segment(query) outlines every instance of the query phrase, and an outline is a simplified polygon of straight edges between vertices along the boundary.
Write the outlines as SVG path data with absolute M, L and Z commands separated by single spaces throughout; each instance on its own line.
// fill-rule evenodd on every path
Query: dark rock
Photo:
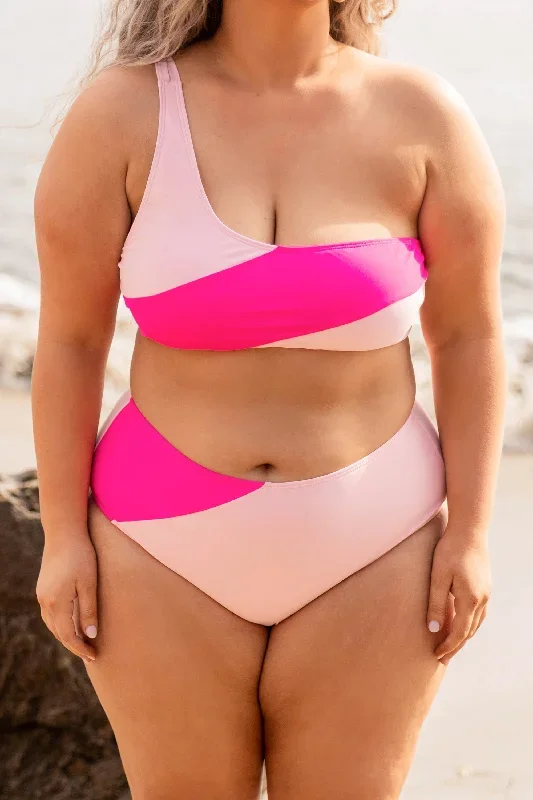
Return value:
M 0 800 L 128 800 L 127 786 L 113 735 L 103 711 L 89 681 L 82 661 L 60 645 L 42 622 L 35 592 L 43 544 L 43 533 L 39 517 L 38 487 L 35 471 L 12 476 L 0 476 Z

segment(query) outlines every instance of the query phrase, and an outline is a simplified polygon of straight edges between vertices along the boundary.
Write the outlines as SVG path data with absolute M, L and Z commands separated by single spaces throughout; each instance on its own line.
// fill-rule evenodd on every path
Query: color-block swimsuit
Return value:
M 439 510 L 445 499 L 444 467 L 437 431 L 417 401 L 404 425 L 380 447 L 354 464 L 315 478 L 286 482 L 259 481 L 224 475 L 200 465 L 178 450 L 143 416 L 129 392 L 121 397 L 100 431 L 93 459 L 91 490 L 98 507 L 118 527 L 156 558 L 233 612 L 250 621 L 270 625 L 279 622 L 416 531 Z M 216 216 L 204 190 L 196 161 L 179 73 L 173 58 L 156 63 L 160 103 L 158 137 L 146 189 L 123 249 L 120 268 L 122 294 L 143 335 L 171 348 L 202 350 L 236 350 L 271 346 L 346 351 L 372 350 L 400 342 L 407 336 L 422 303 L 427 274 L 420 242 L 413 238 L 390 238 L 315 246 L 279 246 L 261 242 L 232 231 Z

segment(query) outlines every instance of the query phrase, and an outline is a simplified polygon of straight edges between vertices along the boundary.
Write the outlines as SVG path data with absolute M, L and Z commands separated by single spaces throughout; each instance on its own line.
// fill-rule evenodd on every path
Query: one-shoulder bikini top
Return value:
M 423 300 L 427 272 L 419 239 L 404 237 L 376 239 L 314 246 L 290 246 L 270 244 L 247 237 L 226 226 L 215 213 L 204 190 L 197 163 L 178 68 L 171 57 L 155 64 L 159 90 L 159 124 L 154 154 L 144 195 L 123 247 L 119 266 L 122 294 L 143 335 L 172 348 L 208 350 L 235 350 L 268 346 L 347 351 L 369 350 L 395 344 L 407 336 Z

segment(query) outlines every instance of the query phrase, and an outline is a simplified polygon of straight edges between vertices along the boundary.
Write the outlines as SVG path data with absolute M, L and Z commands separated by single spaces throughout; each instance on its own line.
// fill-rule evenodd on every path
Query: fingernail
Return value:
M 440 630 L 440 626 L 439 622 L 435 620 L 431 620 L 429 623 L 428 627 L 430 632 L 435 633 L 439 631 Z
M 89 625 L 86 629 L 85 631 L 86 635 L 90 638 L 95 638 L 97 634 L 97 627 L 94 625 Z

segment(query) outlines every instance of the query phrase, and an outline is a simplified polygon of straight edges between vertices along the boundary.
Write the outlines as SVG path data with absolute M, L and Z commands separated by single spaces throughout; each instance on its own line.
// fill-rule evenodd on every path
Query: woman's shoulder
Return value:
M 159 99 L 154 65 L 136 67 L 110 66 L 102 70 L 82 86 L 54 132 L 54 138 L 43 166 L 43 173 L 52 172 L 57 176 L 63 167 L 76 171 L 80 180 L 86 184 L 100 175 L 102 184 L 118 181 L 122 185 L 129 169 L 139 156 L 152 147 L 157 135 L 159 112 Z
M 420 133 L 425 133 L 428 137 L 441 136 L 444 132 L 471 115 L 466 102 L 459 92 L 446 78 L 427 68 L 365 53 L 360 52 L 354 53 L 355 69 L 362 70 L 364 77 L 364 87 L 376 110 L 382 109 L 386 113 L 397 123 L 412 127 Z
M 464 98 L 448 80 L 438 73 L 424 67 L 393 60 L 350 48 L 350 62 L 349 69 L 353 76 L 354 92 L 356 96 L 363 96 L 372 111 L 384 114 L 395 127 L 399 126 L 403 131 L 414 130 L 425 137 L 441 136 L 444 132 L 471 115 Z
M 104 68 L 82 86 L 66 114 L 62 124 L 80 125 L 96 134 L 105 133 L 107 139 L 112 132 L 124 134 L 133 129 L 145 110 L 148 112 L 158 105 L 157 81 L 154 66 L 150 65 L 132 66 L 112 65 Z

